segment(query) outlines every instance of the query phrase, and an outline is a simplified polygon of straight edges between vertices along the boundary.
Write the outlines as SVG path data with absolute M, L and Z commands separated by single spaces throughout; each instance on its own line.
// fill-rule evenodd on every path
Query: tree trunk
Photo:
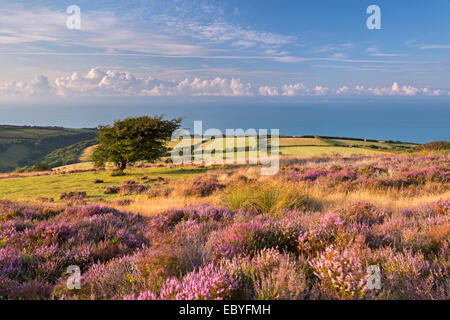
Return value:
M 123 171 L 125 170 L 127 166 L 127 163 L 128 162 L 124 161 L 120 163 L 119 169 L 122 171 Z

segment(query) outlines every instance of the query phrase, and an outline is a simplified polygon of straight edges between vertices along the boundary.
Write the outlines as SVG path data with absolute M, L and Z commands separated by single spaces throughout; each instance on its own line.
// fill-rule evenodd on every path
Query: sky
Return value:
M 50 97 L 83 97 L 88 100 L 103 97 L 140 97 L 160 99 L 213 96 L 224 100 L 236 96 L 245 99 L 307 99 L 346 97 L 423 97 L 427 99 L 450 99 L 450 0 L 416 1 L 347 0 L 341 1 L 272 0 L 218 1 L 122 0 L 18 1 L 0 0 L 0 99 L 14 101 L 29 97 L 44 100 Z M 370 5 L 378 5 L 381 13 L 381 29 L 368 29 L 366 21 L 372 14 L 365 12 Z M 75 11 L 66 12 L 72 4 L 80 9 L 80 28 L 67 28 L 68 19 L 73 22 Z

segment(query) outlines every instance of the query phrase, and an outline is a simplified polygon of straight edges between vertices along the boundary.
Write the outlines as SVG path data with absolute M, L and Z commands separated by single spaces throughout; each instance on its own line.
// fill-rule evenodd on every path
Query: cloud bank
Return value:
M 0 85 L 0 97 L 31 96 L 100 96 L 200 96 L 247 97 L 251 96 L 274 97 L 323 96 L 367 95 L 372 96 L 437 96 L 450 95 L 448 91 L 426 87 L 416 87 L 412 85 L 401 85 L 395 82 L 390 87 L 366 87 L 362 84 L 351 87 L 345 85 L 333 90 L 324 85 L 317 85 L 309 87 L 302 83 L 285 84 L 279 87 L 267 85 L 256 87 L 235 78 L 230 79 L 218 77 L 212 79 L 188 78 L 180 81 L 172 80 L 162 80 L 151 77 L 138 77 L 129 72 L 114 70 L 104 70 L 100 68 L 92 68 L 87 74 L 82 74 L 75 72 L 70 75 L 57 78 L 51 81 L 46 77 L 41 75 L 29 82 L 20 81 L 16 82 L 12 81 Z

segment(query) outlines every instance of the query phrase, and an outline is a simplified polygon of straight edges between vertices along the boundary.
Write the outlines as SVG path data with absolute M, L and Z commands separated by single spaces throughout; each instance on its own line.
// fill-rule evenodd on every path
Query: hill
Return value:
M 51 167 L 66 164 L 78 162 L 78 158 L 84 149 L 94 143 L 97 136 L 97 129 L 74 129 L 58 127 L 13 126 L 4 125 L 0 125 L 0 172 L 8 172 L 20 167 L 30 166 L 38 162 L 43 162 Z

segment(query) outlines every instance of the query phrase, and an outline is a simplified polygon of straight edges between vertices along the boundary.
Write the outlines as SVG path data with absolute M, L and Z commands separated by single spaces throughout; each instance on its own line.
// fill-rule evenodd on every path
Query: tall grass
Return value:
M 260 214 L 270 214 L 275 215 L 280 214 L 284 211 L 288 210 L 313 209 L 315 204 L 314 201 L 293 184 L 282 183 L 277 181 L 261 183 L 257 182 L 243 183 L 236 183 L 229 186 L 223 198 L 224 203 L 232 210 L 238 210 L 251 211 Z

